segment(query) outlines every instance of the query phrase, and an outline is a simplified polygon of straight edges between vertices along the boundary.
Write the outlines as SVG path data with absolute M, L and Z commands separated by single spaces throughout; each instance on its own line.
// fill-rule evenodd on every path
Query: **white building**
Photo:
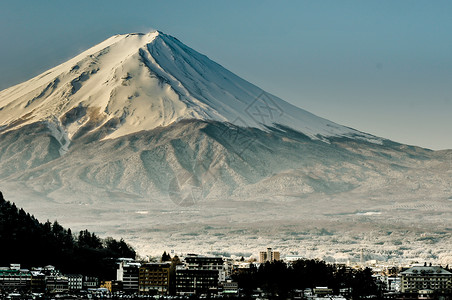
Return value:
M 284 260 L 287 262 L 291 263 L 299 260 L 303 260 L 306 258 L 300 255 L 287 255 Z
M 71 291 L 81 290 L 83 287 L 83 276 L 80 274 L 67 274 L 66 276 L 68 280 L 68 289 Z
M 393 276 L 390 276 L 386 277 L 386 284 L 387 290 L 393 292 L 397 292 L 401 291 L 401 279 L 402 278 Z
M 117 275 L 117 281 L 122 281 L 123 285 L 123 290 L 133 292 L 138 292 L 139 280 L 139 270 L 141 266 L 141 263 L 135 262 L 131 260 L 123 260 L 118 264 Z

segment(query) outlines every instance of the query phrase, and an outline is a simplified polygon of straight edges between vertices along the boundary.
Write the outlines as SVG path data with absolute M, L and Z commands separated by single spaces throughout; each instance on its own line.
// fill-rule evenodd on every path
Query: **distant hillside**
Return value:
M 0 266 L 7 266 L 11 263 L 19 263 L 24 267 L 53 265 L 62 271 L 68 273 L 80 273 L 86 275 L 93 275 L 103 278 L 114 278 L 115 258 L 122 257 L 130 257 L 134 258 L 136 254 L 133 248 L 122 240 L 118 241 L 111 238 L 101 239 L 94 234 L 86 230 L 74 235 L 70 228 L 66 229 L 60 225 L 57 221 L 41 223 L 32 215 L 26 212 L 22 208 L 18 209 L 15 204 L 5 200 L 0 191 L 0 245 L 2 245 L 2 255 L 0 255 Z

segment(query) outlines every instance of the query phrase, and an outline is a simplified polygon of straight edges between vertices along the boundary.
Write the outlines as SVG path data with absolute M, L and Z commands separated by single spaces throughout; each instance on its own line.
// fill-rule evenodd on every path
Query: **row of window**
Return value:
M 431 278 L 413 278 L 405 279 L 405 281 L 446 281 L 451 280 L 450 278 L 446 277 L 435 277 Z

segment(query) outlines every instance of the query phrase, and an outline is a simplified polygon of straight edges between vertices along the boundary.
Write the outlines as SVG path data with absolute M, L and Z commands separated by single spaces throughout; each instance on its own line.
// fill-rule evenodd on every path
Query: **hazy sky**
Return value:
M 452 1 L 271 1 L 89 1 L 1 0 L 0 5 L 0 89 L 22 82 L 68 59 L 114 34 L 136 32 L 147 32 L 155 28 L 176 37 L 189 46 L 213 59 L 231 71 L 277 96 L 313 113 L 344 125 L 400 142 L 435 149 L 452 149 Z

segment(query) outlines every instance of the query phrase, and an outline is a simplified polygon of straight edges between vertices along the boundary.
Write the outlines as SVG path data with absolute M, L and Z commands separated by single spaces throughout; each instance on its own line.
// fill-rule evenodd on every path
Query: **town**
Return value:
M 393 265 L 373 260 L 364 262 L 328 265 L 324 262 L 291 255 L 284 256 L 270 247 L 253 257 L 246 259 L 242 257 L 238 258 L 189 254 L 179 256 L 173 253 L 164 252 L 161 258 L 142 259 L 126 258 L 116 258 L 116 277 L 105 280 L 86 274 L 63 274 L 54 266 L 33 267 L 23 270 L 18 262 L 6 267 L 0 267 L 0 296 L 4 299 L 59 299 L 139 298 L 172 299 L 205 298 L 290 299 L 350 299 L 369 298 L 392 299 L 452 299 L 452 274 L 447 266 L 443 267 L 429 263 L 414 263 L 403 265 Z

